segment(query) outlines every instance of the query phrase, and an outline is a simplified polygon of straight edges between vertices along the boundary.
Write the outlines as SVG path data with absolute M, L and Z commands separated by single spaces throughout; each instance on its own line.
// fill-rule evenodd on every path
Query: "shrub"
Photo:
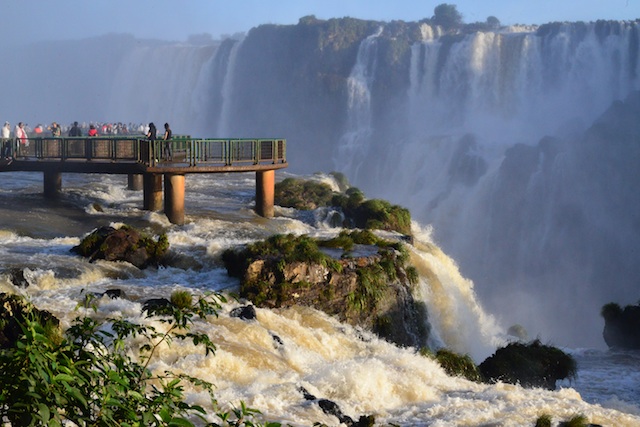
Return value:
M 194 319 L 216 314 L 224 298 L 218 294 L 200 297 L 194 305 L 187 305 L 185 295 L 175 297 L 184 303 L 182 307 L 172 306 L 160 320 L 169 325 L 166 332 L 161 332 L 150 326 L 139 325 L 122 319 L 107 319 L 107 325 L 87 317 L 78 317 L 61 340 L 53 339 L 33 315 L 27 314 L 22 325 L 22 336 L 11 348 L 0 350 L 0 419 L 8 426 L 46 425 L 53 426 L 71 425 L 134 426 L 194 426 L 190 419 L 198 418 L 204 421 L 205 409 L 184 402 L 184 381 L 200 387 L 209 393 L 213 407 L 217 408 L 210 383 L 200 379 L 167 371 L 156 375 L 147 368 L 162 343 L 170 344 L 174 339 L 191 340 L 194 344 L 203 346 L 206 354 L 212 354 L 216 348 L 206 335 L 190 332 Z M 257 425 L 251 419 L 260 412 L 242 405 L 231 413 L 221 411 L 216 413 L 221 422 L 213 425 L 227 425 L 240 426 Z M 145 342 L 139 349 L 138 357 L 132 357 L 125 343 L 126 338 L 135 336 L 143 338 Z
M 551 423 L 552 421 L 551 416 L 547 414 L 543 414 L 536 420 L 535 427 L 551 427 Z
M 461 376 L 469 380 L 478 382 L 483 378 L 478 368 L 469 355 L 460 355 L 446 349 L 439 349 L 436 353 L 435 358 L 447 373 L 452 376 Z

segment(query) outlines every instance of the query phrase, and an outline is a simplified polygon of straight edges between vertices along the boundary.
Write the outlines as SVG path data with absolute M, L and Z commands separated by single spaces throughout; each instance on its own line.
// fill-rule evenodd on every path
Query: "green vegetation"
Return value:
M 456 5 L 443 3 L 435 7 L 434 11 L 434 15 L 432 19 L 432 24 L 438 25 L 442 27 L 446 30 L 454 29 L 458 29 L 463 24 L 462 15 L 458 11 Z
M 332 274 L 341 274 L 344 270 L 344 263 L 324 253 L 321 248 L 342 249 L 342 259 L 346 262 L 351 258 L 358 245 L 377 246 L 377 251 L 373 254 L 377 257 L 374 263 L 357 267 L 354 272 L 357 284 L 346 296 L 348 308 L 356 313 L 367 313 L 374 309 L 387 290 L 389 283 L 396 281 L 400 277 L 405 277 L 412 283 L 417 282 L 417 271 L 406 266 L 409 256 L 407 249 L 401 242 L 393 242 L 378 237 L 369 230 L 343 230 L 336 237 L 326 240 L 317 240 L 308 236 L 282 235 L 274 235 L 263 241 L 250 244 L 240 251 L 229 249 L 222 254 L 223 260 L 230 275 L 243 278 L 241 286 L 241 295 L 252 300 L 257 306 L 269 301 L 278 306 L 291 300 L 291 294 L 311 287 L 310 283 L 297 277 L 296 283 L 291 283 L 285 270 L 294 263 L 303 262 L 328 268 Z M 273 280 L 267 280 L 264 274 L 248 278 L 244 275 L 248 267 L 257 260 L 264 260 L 271 274 L 265 274 Z M 315 296 L 316 302 L 325 303 L 336 296 L 332 285 L 325 284 L 322 291 Z
M 349 308 L 357 312 L 368 312 L 374 309 L 386 289 L 389 278 L 385 271 L 379 263 L 373 265 L 364 267 L 357 269 L 358 285 L 355 290 L 347 295 L 347 301 Z
M 327 206 L 331 200 L 333 193 L 332 189 L 328 184 L 312 181 L 307 181 L 291 178 L 287 178 L 275 185 L 275 199 L 278 205 L 285 207 L 289 207 L 301 210 L 311 210 L 321 206 Z
M 551 427 L 552 420 L 551 416 L 547 414 L 543 414 L 536 420 L 535 427 Z
M 576 415 L 567 421 L 560 422 L 559 425 L 561 427 L 586 427 L 590 425 L 586 417 L 582 415 Z M 552 427 L 552 417 L 548 414 L 543 414 L 536 420 L 535 427 Z
M 499 349 L 491 356 L 481 363 L 479 367 L 482 374 L 488 381 L 493 382 L 500 381 L 513 384 L 519 383 L 524 387 L 543 387 L 551 390 L 555 389 L 555 384 L 558 379 L 575 378 L 577 367 L 575 359 L 570 355 L 557 348 L 541 344 L 539 340 L 535 340 L 528 344 L 518 343 L 511 343 Z
M 189 383 L 208 392 L 219 422 L 207 425 L 222 426 L 257 426 L 253 419 L 259 412 L 243 405 L 230 412 L 220 411 L 213 394 L 213 385 L 200 379 L 167 371 L 161 374 L 151 372 L 148 367 L 161 345 L 170 345 L 173 340 L 190 340 L 194 345 L 204 347 L 205 354 L 214 354 L 215 346 L 206 335 L 192 332 L 191 327 L 195 320 L 216 314 L 224 299 L 219 293 L 198 298 L 196 304 L 188 304 L 186 295 L 172 296 L 172 300 L 180 302 L 183 306 L 171 306 L 159 320 L 168 325 L 166 333 L 152 327 L 137 324 L 121 319 L 107 319 L 104 324 L 88 317 L 78 317 L 63 335 L 53 334 L 28 309 L 21 324 L 23 333 L 11 344 L 0 349 L 0 418 L 5 426 L 58 426 L 67 425 L 90 426 L 194 426 L 191 420 L 198 419 L 205 422 L 206 410 L 200 406 L 188 404 L 184 399 L 184 383 Z M 125 342 L 131 336 L 144 341 L 134 358 Z M 266 426 L 280 425 L 266 422 Z
M 332 206 L 341 209 L 346 218 L 344 226 L 366 229 L 379 229 L 389 231 L 395 231 L 407 235 L 411 235 L 411 218 L 409 210 L 380 199 L 365 200 L 364 194 L 358 189 L 354 187 L 347 188 L 343 193 L 333 192 L 326 183 L 288 178 L 275 185 L 275 203 L 281 206 L 305 210 L 315 209 L 319 207 Z M 341 187 L 347 186 L 344 176 L 336 175 L 340 179 Z
M 435 355 L 426 348 L 422 348 L 419 353 L 424 356 L 436 359 L 449 376 L 460 376 L 475 382 L 481 382 L 483 379 L 478 367 L 474 362 L 469 355 L 461 355 L 444 348 L 437 350 Z
M 586 417 L 582 415 L 575 415 L 570 419 L 560 424 L 563 427 L 586 427 L 588 426 L 588 422 Z
M 168 237 L 163 233 L 158 237 L 157 241 L 147 234 L 127 225 L 123 225 L 117 229 L 110 226 L 100 227 L 82 239 L 79 245 L 74 247 L 70 250 L 93 261 L 97 259 L 103 259 L 109 261 L 126 261 L 135 265 L 139 268 L 144 268 L 150 265 L 159 265 L 169 249 Z

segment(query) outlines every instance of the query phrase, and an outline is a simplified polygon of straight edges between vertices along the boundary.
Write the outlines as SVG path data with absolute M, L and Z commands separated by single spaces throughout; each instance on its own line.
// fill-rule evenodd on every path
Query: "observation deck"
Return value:
M 44 196 L 51 198 L 56 197 L 62 187 L 61 173 L 128 174 L 128 188 L 132 190 L 143 190 L 143 209 L 156 211 L 162 208 L 164 177 L 164 211 L 171 223 L 184 224 L 185 175 L 197 173 L 215 173 L 256 172 L 256 212 L 263 217 L 274 217 L 275 170 L 287 168 L 285 139 L 201 139 L 179 136 L 167 141 L 162 140 L 150 141 L 142 136 L 118 136 L 74 137 L 37 137 L 22 141 L 15 138 L 4 140 L 2 145 L 10 147 L 10 158 L 0 160 L 0 172 L 44 172 Z

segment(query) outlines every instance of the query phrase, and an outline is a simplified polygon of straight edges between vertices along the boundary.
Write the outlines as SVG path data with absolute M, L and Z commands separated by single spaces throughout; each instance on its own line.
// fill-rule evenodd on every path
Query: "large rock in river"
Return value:
M 262 256 L 245 249 L 227 250 L 223 257 L 229 274 L 241 278 L 240 296 L 249 299 L 258 307 L 275 308 L 299 305 L 312 307 L 337 317 L 338 319 L 374 332 L 383 338 L 402 346 L 426 347 L 429 333 L 426 307 L 414 299 L 411 292 L 410 267 L 404 265 L 406 258 L 393 246 L 372 245 L 357 245 L 357 254 L 350 253 L 347 257 L 331 257 L 314 253 L 305 259 L 294 256 L 286 256 L 281 253 L 284 249 L 263 248 Z M 311 239 L 300 236 L 282 246 L 299 244 L 307 249 L 314 245 Z
M 611 347 L 630 349 L 640 349 L 640 305 L 629 305 L 623 308 L 615 303 L 609 303 L 602 307 L 601 314 L 605 321 L 603 333 L 603 337 L 607 345 Z
M 166 235 L 162 234 L 157 241 L 133 228 L 126 225 L 116 229 L 110 226 L 104 226 L 97 229 L 83 239 L 79 245 L 72 248 L 71 251 L 88 258 L 92 262 L 98 259 L 110 261 L 126 261 L 141 269 L 152 265 L 156 266 L 160 264 L 168 249 L 169 245 Z

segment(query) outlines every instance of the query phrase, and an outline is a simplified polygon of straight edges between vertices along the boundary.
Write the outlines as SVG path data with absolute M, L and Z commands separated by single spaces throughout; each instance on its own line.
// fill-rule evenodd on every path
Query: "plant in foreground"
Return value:
M 151 326 L 137 324 L 121 319 L 108 319 L 104 324 L 89 317 L 77 317 L 62 339 L 57 339 L 32 316 L 28 316 L 22 325 L 23 336 L 11 347 L 0 350 L 0 422 L 6 426 L 59 426 L 66 425 L 91 426 L 195 426 L 194 422 L 210 426 L 259 426 L 253 420 L 258 411 L 242 405 L 230 413 L 219 410 L 213 394 L 213 385 L 201 379 L 168 371 L 159 374 L 151 371 L 148 366 L 161 344 L 170 345 L 173 340 L 190 340 L 195 346 L 203 346 L 207 355 L 215 353 L 215 346 L 206 335 L 191 332 L 193 321 L 217 314 L 224 297 L 219 294 L 204 295 L 191 305 L 188 295 L 181 294 L 173 298 L 181 303 L 164 307 L 159 320 L 167 325 L 166 331 L 161 331 Z M 219 423 L 207 423 L 205 408 L 184 402 L 184 383 L 189 383 L 206 391 L 209 395 Z M 138 349 L 138 357 L 132 357 L 126 343 L 128 338 L 141 337 L 145 343 Z M 267 423 L 268 427 L 280 425 L 275 423 Z

